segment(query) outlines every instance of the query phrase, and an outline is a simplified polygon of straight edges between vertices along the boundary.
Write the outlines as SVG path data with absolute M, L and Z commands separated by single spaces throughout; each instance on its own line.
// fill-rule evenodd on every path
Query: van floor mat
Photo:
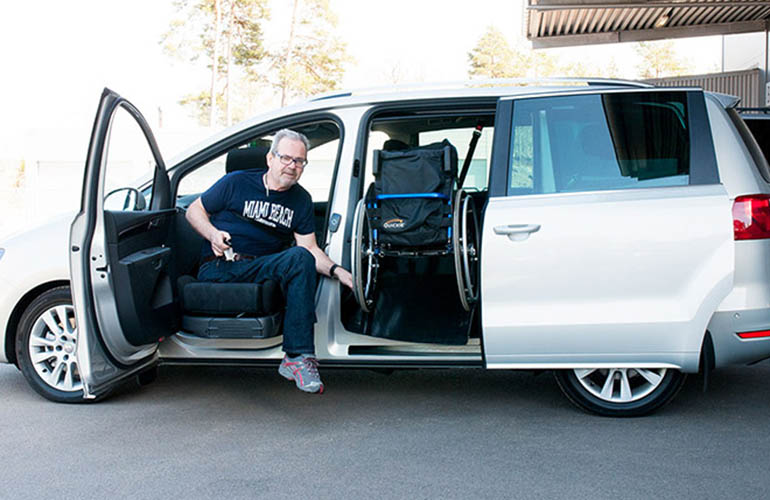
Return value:
M 369 326 L 369 335 L 376 337 L 415 342 L 451 345 L 463 345 L 467 343 L 473 313 L 463 310 L 458 294 L 455 275 L 446 274 L 419 275 L 384 272 L 379 275 L 377 286 L 377 295 Z

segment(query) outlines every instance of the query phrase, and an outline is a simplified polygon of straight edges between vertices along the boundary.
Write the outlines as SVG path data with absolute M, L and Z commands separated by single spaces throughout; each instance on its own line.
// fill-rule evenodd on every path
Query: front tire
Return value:
M 648 414 L 660 408 L 672 400 L 681 389 L 687 376 L 675 369 L 621 368 L 610 368 L 608 369 L 583 369 L 561 370 L 553 372 L 561 390 L 570 401 L 582 410 L 602 416 L 619 417 L 634 417 Z
M 82 381 L 80 377 L 76 355 L 78 334 L 73 304 L 69 287 L 61 286 L 46 291 L 32 301 L 22 315 L 17 332 L 15 348 L 19 367 L 32 388 L 45 398 L 55 402 L 72 403 L 84 403 Z

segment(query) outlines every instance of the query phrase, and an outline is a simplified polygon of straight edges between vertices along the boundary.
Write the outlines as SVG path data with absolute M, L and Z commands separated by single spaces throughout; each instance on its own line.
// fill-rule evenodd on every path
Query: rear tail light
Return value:
M 770 330 L 762 330 L 764 331 L 742 332 L 737 333 L 738 337 L 743 339 L 760 338 L 765 338 L 770 337 Z
M 733 207 L 734 239 L 739 240 L 765 239 L 770 237 L 770 195 L 764 194 L 757 194 L 753 195 L 740 196 L 736 198 Z

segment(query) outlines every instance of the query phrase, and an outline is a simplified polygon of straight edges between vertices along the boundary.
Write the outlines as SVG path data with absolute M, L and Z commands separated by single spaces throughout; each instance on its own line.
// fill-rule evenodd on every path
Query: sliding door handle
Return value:
M 540 230 L 541 225 L 537 224 L 511 224 L 507 225 L 495 226 L 493 229 L 495 234 L 500 235 L 506 235 L 512 241 L 523 241 L 527 239 L 529 235 Z

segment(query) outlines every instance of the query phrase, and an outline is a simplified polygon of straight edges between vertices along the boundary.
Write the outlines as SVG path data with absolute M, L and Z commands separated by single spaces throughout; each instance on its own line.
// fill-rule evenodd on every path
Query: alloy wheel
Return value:
M 64 392 L 74 392 L 82 390 L 82 381 L 79 373 L 76 355 L 78 332 L 75 320 L 75 313 L 72 305 L 58 305 L 48 309 L 39 316 L 34 323 L 29 336 L 28 345 L 30 358 L 35 371 L 40 379 L 56 390 Z
M 639 400 L 653 392 L 663 382 L 667 369 L 623 368 L 612 368 L 610 369 L 575 369 L 574 373 L 579 383 L 590 393 L 601 400 L 613 403 L 627 403 Z

